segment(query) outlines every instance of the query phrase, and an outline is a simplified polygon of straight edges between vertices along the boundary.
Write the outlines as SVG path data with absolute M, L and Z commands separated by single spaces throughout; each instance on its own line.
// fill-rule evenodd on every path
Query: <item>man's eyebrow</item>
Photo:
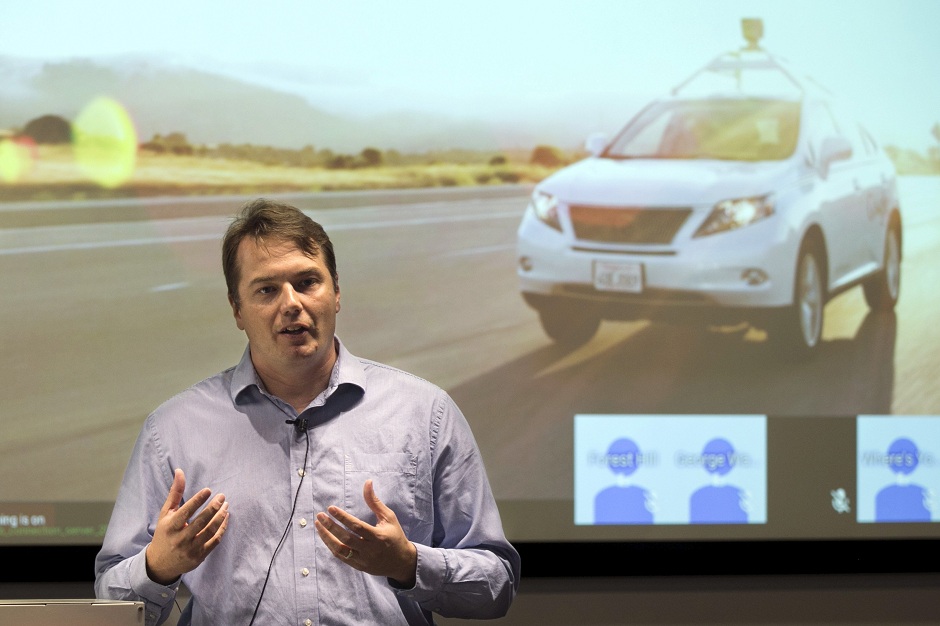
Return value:
M 308 269 L 302 270 L 289 275 L 289 280 L 294 280 L 307 277 L 322 278 L 323 274 L 318 268 L 310 268 Z M 255 277 L 249 281 L 249 285 L 261 283 L 276 282 L 285 279 L 285 275 L 279 275 L 264 275 Z
M 257 276 L 249 281 L 249 285 L 252 285 L 260 283 L 270 282 L 274 280 L 274 276 Z

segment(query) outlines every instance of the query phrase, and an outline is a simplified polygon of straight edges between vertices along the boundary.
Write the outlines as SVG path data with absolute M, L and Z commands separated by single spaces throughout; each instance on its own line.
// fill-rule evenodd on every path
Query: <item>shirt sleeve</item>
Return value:
M 141 601 L 145 602 L 145 625 L 152 626 L 163 623 L 169 616 L 174 604 L 179 582 L 165 586 L 150 580 L 146 571 L 145 550 L 152 538 L 155 523 L 172 483 L 172 476 L 165 458 L 161 456 L 152 416 L 144 424 L 128 463 L 103 543 L 95 562 L 95 596 L 104 599 Z M 159 494 L 164 485 L 165 491 Z
M 415 542 L 418 558 L 415 587 L 397 592 L 414 600 L 424 609 L 448 617 L 467 619 L 485 619 L 502 617 L 507 613 L 518 589 L 521 565 L 519 554 L 505 537 L 500 517 L 477 445 L 467 421 L 451 398 L 441 390 L 432 421 L 432 443 L 434 527 L 431 546 Z

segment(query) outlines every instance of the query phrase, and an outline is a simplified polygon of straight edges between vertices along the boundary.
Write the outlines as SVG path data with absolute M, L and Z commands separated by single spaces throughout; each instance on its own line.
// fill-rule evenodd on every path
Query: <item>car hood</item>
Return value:
M 718 202 L 725 199 L 762 195 L 778 189 L 792 179 L 795 168 L 792 160 L 753 163 L 724 161 L 635 159 L 619 160 L 600 158 L 589 158 L 558 171 L 538 185 L 538 189 L 556 196 L 563 202 L 571 204 L 616 205 L 692 205 Z

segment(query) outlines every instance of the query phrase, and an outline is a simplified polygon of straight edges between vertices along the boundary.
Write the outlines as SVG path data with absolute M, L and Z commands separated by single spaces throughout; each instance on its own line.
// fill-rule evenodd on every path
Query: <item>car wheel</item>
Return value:
M 775 347 L 785 356 L 801 358 L 808 356 L 816 349 L 821 341 L 822 330 L 824 317 L 825 295 L 824 281 L 820 263 L 820 255 L 812 247 L 804 246 L 801 250 L 798 261 L 794 292 L 794 303 L 783 311 L 770 335 Z
M 901 253 L 898 227 L 892 224 L 886 235 L 884 257 L 884 268 L 862 284 L 866 302 L 873 311 L 886 311 L 893 310 L 899 298 Z
M 539 318 L 544 331 L 555 343 L 565 347 L 577 347 L 589 341 L 596 333 L 600 324 L 600 316 L 589 307 L 586 307 L 567 305 L 543 305 L 538 308 Z

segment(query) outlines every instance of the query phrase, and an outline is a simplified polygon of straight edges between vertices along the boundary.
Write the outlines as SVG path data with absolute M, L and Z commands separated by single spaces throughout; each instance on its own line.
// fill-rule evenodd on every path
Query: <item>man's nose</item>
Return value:
M 281 311 L 284 313 L 294 313 L 300 310 L 301 308 L 297 292 L 294 289 L 292 285 L 288 284 L 282 288 L 281 295 Z

